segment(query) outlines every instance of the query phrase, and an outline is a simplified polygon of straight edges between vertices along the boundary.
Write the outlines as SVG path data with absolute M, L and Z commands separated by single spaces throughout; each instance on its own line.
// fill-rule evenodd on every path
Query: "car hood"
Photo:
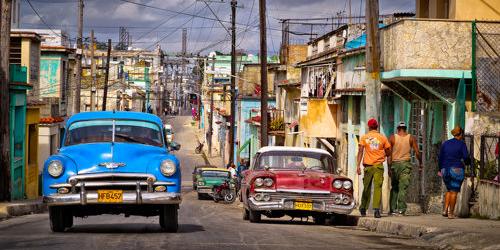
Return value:
M 148 167 L 152 168 L 157 166 L 149 166 L 152 164 L 160 164 L 161 159 L 165 156 L 167 152 L 164 148 L 140 144 L 122 143 L 94 143 L 90 144 L 82 144 L 65 147 L 61 149 L 59 153 L 69 158 L 75 163 L 78 174 L 113 172 L 122 172 L 143 173 L 148 172 Z
M 324 173 L 315 171 L 272 171 L 272 172 L 276 179 L 276 188 L 279 189 L 307 190 L 312 191 L 330 191 L 332 183 L 334 179 L 333 175 L 328 173 Z
M 203 177 L 202 179 L 204 182 L 206 186 L 220 185 L 221 184 L 226 180 L 225 178 L 209 177 Z

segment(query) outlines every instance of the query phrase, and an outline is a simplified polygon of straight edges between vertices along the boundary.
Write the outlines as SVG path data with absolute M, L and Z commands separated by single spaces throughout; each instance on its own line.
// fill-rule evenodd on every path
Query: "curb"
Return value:
M 47 205 L 43 203 L 40 201 L 35 201 L 37 202 L 18 203 L 14 203 L 0 204 L 0 219 L 4 219 L 12 217 L 20 216 L 29 214 L 42 213 L 47 211 Z
M 348 216 L 349 221 L 355 222 L 354 225 L 374 232 L 395 235 L 410 237 L 423 240 L 427 242 L 431 245 L 439 249 L 500 249 L 500 247 L 489 240 L 479 233 L 467 232 L 452 230 L 443 228 L 419 225 L 415 225 L 407 223 L 390 221 L 390 220 L 353 216 Z

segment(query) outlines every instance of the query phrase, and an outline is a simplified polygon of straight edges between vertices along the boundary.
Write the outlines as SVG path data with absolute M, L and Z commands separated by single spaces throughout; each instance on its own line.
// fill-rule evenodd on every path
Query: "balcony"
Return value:
M 386 75 L 399 76 L 411 76 L 411 74 L 426 74 L 433 76 L 440 77 L 439 72 L 443 73 L 443 70 L 451 74 L 460 74 L 462 70 L 471 70 L 472 32 L 472 25 L 470 21 L 439 20 L 431 19 L 403 19 L 381 29 L 381 58 L 383 65 L 383 70 Z

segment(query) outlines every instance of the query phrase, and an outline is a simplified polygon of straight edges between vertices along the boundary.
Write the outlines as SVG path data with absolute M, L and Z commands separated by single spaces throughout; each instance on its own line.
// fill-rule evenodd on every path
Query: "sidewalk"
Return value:
M 12 217 L 30 214 L 35 213 L 42 213 L 47 211 L 47 205 L 42 203 L 42 198 L 34 200 L 27 200 L 8 202 L 0 202 L 0 220 L 6 219 Z
M 398 235 L 408 236 L 425 240 L 441 249 L 500 249 L 500 220 L 486 220 L 467 218 L 463 219 L 459 218 L 451 220 L 439 215 L 428 215 L 396 217 L 384 217 L 377 219 L 369 216 L 365 217 L 354 216 L 357 220 L 357 226 L 376 232 Z
M 213 156 L 209 156 L 208 153 L 208 149 L 206 143 L 203 148 L 203 152 L 202 152 L 204 160 L 207 165 L 212 165 L 218 167 L 224 167 L 223 161 L 221 156 L 217 155 L 212 152 L 214 154 Z M 204 136 L 203 131 L 197 128 L 198 127 L 193 127 L 198 142 L 204 142 Z

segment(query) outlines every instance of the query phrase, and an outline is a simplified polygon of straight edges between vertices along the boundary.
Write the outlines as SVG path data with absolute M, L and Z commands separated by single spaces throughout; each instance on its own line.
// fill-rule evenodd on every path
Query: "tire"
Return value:
M 243 217 L 242 215 L 243 219 L 244 220 L 249 220 L 249 211 L 245 208 L 243 208 Z
M 325 225 L 326 223 L 326 217 L 321 215 L 317 216 L 313 216 L 313 220 L 316 225 Z
M 224 197 L 224 201 L 227 203 L 233 203 L 236 199 L 236 193 L 233 191 L 227 191 L 226 193 L 225 191 Z
M 259 223 L 261 220 L 261 213 L 262 212 L 258 211 L 249 210 L 249 221 L 252 223 Z
M 199 193 L 197 193 L 197 199 L 200 200 L 204 200 L 204 198 L 205 198 L 203 194 Z
M 72 210 L 68 208 L 64 213 L 64 224 L 66 228 L 71 228 L 73 225 L 73 217 Z
M 163 205 L 163 206 L 160 210 L 160 225 L 163 231 L 171 233 L 174 233 L 178 231 L 178 209 L 176 205 Z
M 65 217 L 66 219 L 65 213 L 62 207 L 55 206 L 51 206 L 50 208 L 49 206 L 49 213 L 50 227 L 53 232 L 64 232 L 64 231 L 66 227 L 65 222 Z

